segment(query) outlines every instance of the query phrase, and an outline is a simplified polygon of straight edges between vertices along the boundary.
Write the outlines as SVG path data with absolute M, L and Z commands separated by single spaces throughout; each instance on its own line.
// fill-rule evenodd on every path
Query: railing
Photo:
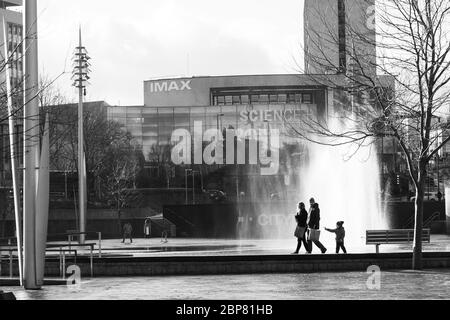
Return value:
M 440 212 L 435 212 L 433 215 L 424 222 L 423 227 L 426 228 L 431 227 L 432 223 L 440 218 L 441 215 Z
M 414 214 L 412 217 L 410 217 L 403 227 L 403 229 L 408 229 L 412 227 L 413 227 L 415 219 L 415 218 Z
M 69 232 L 57 234 L 52 234 L 48 235 L 49 237 L 66 236 L 67 236 L 68 240 L 68 244 L 69 248 L 71 248 L 71 244 L 73 241 L 74 236 L 84 235 L 95 234 L 98 236 L 98 257 L 102 259 L 102 233 L 100 232 L 86 232 L 80 233 L 82 232 L 72 231 L 74 232 L 69 231 Z M 0 238 L 0 242 L 4 240 L 7 240 L 7 245 L 9 246 L 13 245 L 14 240 L 16 244 L 18 242 L 17 241 L 16 237 L 7 237 L 5 238 Z
M 170 232 L 170 237 L 176 237 L 176 225 L 168 219 L 163 217 L 159 218 L 151 217 L 150 220 L 160 228 L 164 231 L 166 231 L 166 230 Z
M 98 238 L 98 257 L 101 258 L 102 256 L 102 232 L 68 232 L 66 233 L 49 235 L 50 237 L 61 236 L 67 236 L 68 240 L 67 247 L 69 248 L 64 250 L 65 244 L 56 244 L 47 243 L 46 252 L 59 252 L 59 264 L 60 274 L 64 280 L 65 276 L 65 271 L 66 253 L 74 253 L 75 262 L 76 264 L 77 254 L 78 254 L 76 249 L 72 249 L 72 244 L 74 236 L 86 235 L 91 234 L 97 234 Z M 12 246 L 14 241 L 17 243 L 16 237 L 8 237 L 6 238 L 0 238 L 0 241 L 7 240 L 7 246 L 2 248 L 0 244 L 0 275 L 1 273 L 2 251 L 6 251 L 9 252 L 9 268 L 10 278 L 12 278 L 12 274 L 13 270 L 12 268 L 13 262 L 13 253 L 18 252 L 18 248 Z M 87 244 L 90 248 L 90 265 L 91 277 L 93 277 L 93 244 Z M 48 248 L 57 248 L 57 250 L 53 250 Z
M 435 212 L 431 217 L 424 221 L 423 226 L 425 228 L 426 228 L 430 227 L 432 223 L 440 218 L 440 214 L 439 212 Z M 414 227 L 415 216 L 413 215 L 412 217 L 408 219 L 408 220 L 403 227 L 405 229 L 406 229 Z
M 177 213 L 170 209 L 166 207 L 165 210 L 166 210 L 170 212 L 175 215 L 175 219 L 181 220 L 184 223 L 190 226 L 191 227 L 195 228 L 195 224 L 187 220 L 181 216 Z M 163 216 L 164 218 L 164 215 Z
M 17 243 L 17 238 L 15 237 L 6 237 L 4 238 L 0 238 L 0 244 L 1 246 L 1 242 L 4 240 L 7 240 L 7 244 L 8 246 L 12 246 L 13 244 L 13 242 L 14 240 L 16 245 Z
M 48 236 L 51 237 L 55 237 L 62 236 L 67 237 L 68 243 L 68 247 L 71 248 L 72 241 L 73 243 L 74 241 L 74 237 L 76 236 L 85 235 L 96 234 L 98 238 L 98 258 L 102 258 L 102 233 L 100 232 L 93 232 L 95 231 L 89 232 L 85 232 L 71 231 L 69 230 L 68 232 L 64 233 L 56 234 L 52 234 Z
M 59 252 L 59 267 L 60 275 L 64 280 L 65 278 L 66 253 L 67 252 L 70 254 L 72 251 L 74 254 L 75 263 L 76 265 L 77 257 L 77 250 L 75 249 L 65 249 L 64 250 L 62 246 L 57 249 L 46 249 L 46 252 Z M 3 258 L 1 252 L 5 251 L 9 252 L 9 258 L 8 256 L 9 264 L 9 278 L 12 279 L 13 277 L 13 263 L 14 257 L 13 253 L 18 251 L 18 249 L 14 247 L 1 247 L 0 245 L 0 276 L 2 272 L 2 262 Z

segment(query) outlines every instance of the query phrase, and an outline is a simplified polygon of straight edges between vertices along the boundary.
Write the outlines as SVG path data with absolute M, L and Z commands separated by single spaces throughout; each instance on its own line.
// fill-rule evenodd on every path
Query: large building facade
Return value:
M 304 11 L 304 38 L 305 72 L 311 74 L 333 74 L 351 71 L 355 64 L 362 67 L 366 74 L 376 75 L 376 64 L 377 60 L 375 13 L 375 0 L 305 0 Z
M 324 0 L 320 1 L 306 0 L 304 10 L 305 42 L 305 74 L 228 76 L 158 79 L 144 82 L 144 106 L 110 107 L 108 113 L 109 119 L 120 122 L 133 136 L 137 144 L 142 147 L 142 151 L 152 175 L 161 177 L 161 186 L 172 187 L 188 187 L 187 175 L 197 171 L 202 188 L 213 187 L 233 193 L 237 197 L 242 193 L 254 192 L 248 186 L 261 185 L 265 196 L 284 189 L 298 190 L 299 170 L 308 162 L 308 150 L 306 142 L 299 133 L 309 119 L 318 122 L 336 114 L 355 112 L 355 106 L 367 103 L 355 103 L 338 84 L 345 86 L 345 74 L 354 63 L 355 58 L 348 55 L 350 45 L 360 58 L 364 56 L 365 62 L 357 61 L 375 74 L 376 44 L 374 18 L 374 0 Z M 243 137 L 245 156 L 241 161 L 231 161 L 239 147 L 239 140 L 232 145 L 229 140 L 237 136 L 228 136 L 226 131 L 232 129 L 242 132 L 254 130 L 259 133 L 266 132 L 266 146 L 275 141 L 273 134 L 277 134 L 276 151 L 279 162 L 270 175 L 263 175 L 264 163 L 249 160 L 252 151 L 259 156 L 264 155 L 260 150 L 264 143 L 253 149 L 248 137 Z M 397 152 L 395 144 L 383 141 L 377 150 L 382 161 L 382 172 L 387 175 L 395 170 Z M 199 153 L 194 137 L 214 129 L 220 133 L 215 136 L 222 144 L 221 148 L 213 148 L 214 161 L 197 158 L 216 139 L 203 139 Z M 181 131 L 188 133 L 190 141 L 184 150 L 184 161 L 174 161 L 174 149 L 184 141 L 176 133 Z M 273 154 L 271 149 L 265 156 Z M 356 38 L 366 41 L 355 41 Z
M 324 78 L 309 75 L 290 74 L 286 75 L 260 75 L 201 77 L 150 80 L 144 82 L 144 106 L 120 107 L 108 107 L 108 119 L 121 123 L 134 137 L 136 144 L 140 145 L 151 175 L 160 177 L 161 187 L 181 187 L 192 186 L 190 178 L 186 183 L 186 174 L 192 170 L 197 173 L 195 187 L 206 189 L 215 189 L 224 190 L 234 198 L 242 194 L 252 194 L 255 198 L 270 197 L 282 190 L 298 190 L 299 170 L 304 167 L 308 160 L 308 150 L 306 141 L 301 136 L 300 132 L 306 121 L 318 122 L 337 112 L 348 112 L 345 97 L 342 93 L 323 84 Z M 210 163 L 205 157 L 196 162 L 196 135 L 202 137 L 200 155 L 208 154 L 208 145 L 215 140 L 214 133 L 208 138 L 204 138 L 209 129 L 219 133 L 221 156 Z M 175 133 L 180 130 L 189 133 L 189 145 L 186 149 L 190 160 L 178 163 L 174 158 L 174 148 L 183 140 Z M 247 134 L 241 139 L 244 155 L 238 162 L 239 138 L 237 131 L 245 135 L 248 131 L 255 133 L 256 137 Z M 262 186 L 259 190 L 259 194 L 254 194 L 254 185 Z M 326 76 L 334 81 L 339 81 L 338 76 Z M 264 148 L 270 149 L 269 153 L 260 152 Z M 232 132 L 234 136 L 228 136 L 227 130 Z M 256 147 L 252 149 L 252 141 L 256 142 Z M 260 159 L 272 155 L 273 159 Z M 253 153 L 257 153 L 252 162 Z M 238 139 L 230 143 L 231 139 Z M 265 170 L 270 167 L 274 170 Z

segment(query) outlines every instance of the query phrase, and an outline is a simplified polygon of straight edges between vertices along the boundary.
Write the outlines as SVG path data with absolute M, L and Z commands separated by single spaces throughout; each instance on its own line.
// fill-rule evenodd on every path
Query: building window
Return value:
M 259 104 L 301 104 L 314 104 L 314 93 L 310 91 L 300 89 L 295 91 L 291 89 L 290 91 L 273 89 L 274 90 L 263 89 L 259 90 L 253 89 L 251 93 L 246 94 L 244 90 L 241 92 L 230 92 L 230 90 L 220 92 L 213 92 L 212 103 L 214 106 Z
M 302 97 L 302 103 L 307 104 L 312 104 L 313 102 L 312 94 L 308 93 L 309 94 L 303 94 Z
M 219 96 L 217 97 L 217 101 L 216 105 L 225 105 L 225 97 L 223 96 Z
M 225 96 L 225 104 L 228 105 L 232 105 L 233 103 L 233 97 L 231 96 Z
M 268 103 L 269 101 L 269 96 L 265 94 L 261 95 L 260 96 L 259 102 L 262 103 Z
M 278 96 L 279 95 L 273 94 L 269 96 L 269 99 L 270 103 L 278 103 Z
M 259 95 L 252 95 L 251 98 L 251 103 L 257 103 L 261 100 L 260 99 Z
M 288 97 L 288 101 L 290 104 L 294 104 L 295 102 L 295 94 L 289 94 Z
M 232 100 L 234 101 L 232 101 L 234 106 L 236 104 L 241 104 L 241 97 L 239 96 L 233 96 Z
M 287 103 L 287 94 L 279 94 L 278 97 L 278 102 L 283 104 Z

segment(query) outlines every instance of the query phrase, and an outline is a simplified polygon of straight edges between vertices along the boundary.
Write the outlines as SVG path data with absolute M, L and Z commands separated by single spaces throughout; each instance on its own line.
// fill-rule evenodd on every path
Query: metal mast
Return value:
M 83 99 L 86 94 L 86 85 L 88 84 L 90 69 L 89 70 L 90 64 L 89 63 L 90 57 L 88 56 L 86 48 L 82 46 L 81 26 L 79 32 L 79 44 L 75 51 L 73 77 L 74 81 L 73 86 L 77 88 L 79 92 L 78 115 L 78 166 L 79 188 L 79 232 L 82 233 L 79 238 L 80 243 L 84 245 L 85 239 L 86 225 L 87 197 L 86 174 L 86 169 L 84 147 L 84 136 L 83 115 L 84 111 L 83 104 Z

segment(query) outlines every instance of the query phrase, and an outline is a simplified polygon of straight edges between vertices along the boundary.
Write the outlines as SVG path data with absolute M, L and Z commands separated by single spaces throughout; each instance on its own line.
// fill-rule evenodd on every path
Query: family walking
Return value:
M 320 238 L 320 211 L 319 204 L 315 202 L 314 198 L 311 198 L 309 211 L 306 211 L 305 204 L 300 202 L 298 206 L 298 211 L 295 217 L 297 224 L 297 226 L 294 234 L 298 241 L 297 249 L 293 254 L 298 254 L 303 244 L 307 253 L 311 255 L 314 243 L 321 251 L 323 255 L 328 251 L 319 240 Z M 340 249 L 342 249 L 344 253 L 347 253 L 345 246 L 344 247 L 345 230 L 343 226 L 344 222 L 340 220 L 337 224 L 336 229 L 331 229 L 325 228 L 325 230 L 336 234 L 336 253 L 339 253 Z

